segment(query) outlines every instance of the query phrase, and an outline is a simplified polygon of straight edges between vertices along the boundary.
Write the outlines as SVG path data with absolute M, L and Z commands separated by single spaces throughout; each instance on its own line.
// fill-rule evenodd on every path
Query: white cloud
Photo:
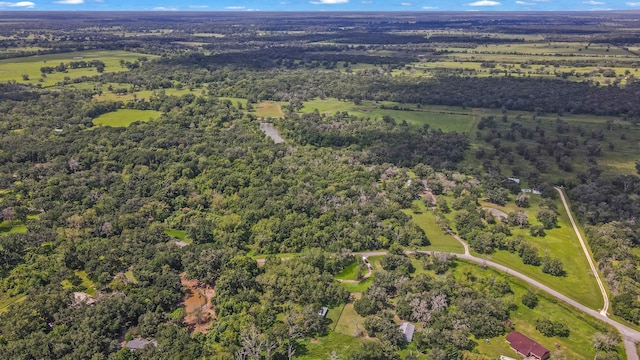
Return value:
M 243 10 L 247 8 L 244 6 L 228 6 L 226 7 L 225 8 L 225 9 L 230 10 Z
M 496 1 L 486 0 L 480 0 L 468 4 L 468 6 L 484 7 L 487 6 L 497 6 L 501 5 L 501 3 Z
M 516 1 L 516 4 L 521 5 L 529 6 L 536 5 L 536 3 L 534 2 L 517 1 Z
M 640 2 L 626 2 L 626 5 L 630 7 L 640 7 Z
M 402 6 L 412 6 L 413 4 L 409 2 L 403 2 L 399 4 Z
M 327 5 L 340 4 L 344 4 L 349 2 L 349 0 L 318 0 L 316 1 L 310 1 L 311 4 L 318 5 Z
M 207 5 L 191 5 L 189 6 L 188 7 L 188 8 L 193 9 L 206 9 L 210 7 Z
M 431 10 L 438 9 L 438 7 L 430 6 L 423 6 L 422 9 L 425 10 Z
M 600 1 L 588 0 L 590 1 L 583 1 L 583 4 L 592 5 L 603 5 L 607 3 Z
M 178 11 L 178 8 L 176 7 L 169 7 L 159 6 L 161 7 L 155 7 L 151 9 L 154 11 Z
M 84 2 L 84 0 L 61 0 L 54 3 L 58 4 L 71 5 L 76 5 L 83 4 Z
M 34 8 L 36 4 L 32 2 L 28 1 L 22 1 L 20 2 L 0 2 L 0 7 L 17 7 L 30 8 Z
M 370 5 L 374 2 L 370 1 L 361 1 L 361 4 L 366 5 Z

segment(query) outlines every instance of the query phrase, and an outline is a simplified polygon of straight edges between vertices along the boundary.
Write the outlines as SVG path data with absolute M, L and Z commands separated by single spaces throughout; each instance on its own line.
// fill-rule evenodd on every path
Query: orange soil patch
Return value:
M 215 295 L 214 289 L 208 286 L 202 286 L 198 280 L 188 280 L 183 272 L 180 277 L 182 286 L 186 289 L 186 295 L 183 303 L 185 307 L 186 315 L 183 322 L 188 326 L 191 331 L 206 333 L 213 319 L 217 319 L 213 305 L 212 300 Z

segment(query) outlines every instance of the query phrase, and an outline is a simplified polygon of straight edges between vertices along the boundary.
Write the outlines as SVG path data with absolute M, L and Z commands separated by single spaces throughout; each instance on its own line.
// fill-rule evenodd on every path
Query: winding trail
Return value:
M 607 316 L 609 305 L 609 300 L 607 292 L 603 282 L 599 274 L 592 258 L 590 254 L 583 238 L 575 222 L 563 192 L 561 188 L 555 187 L 560 195 L 563 204 L 567 213 L 572 226 L 579 240 L 585 255 L 588 261 L 594 276 L 597 282 L 602 294 L 604 303 L 603 307 L 600 312 L 603 316 Z

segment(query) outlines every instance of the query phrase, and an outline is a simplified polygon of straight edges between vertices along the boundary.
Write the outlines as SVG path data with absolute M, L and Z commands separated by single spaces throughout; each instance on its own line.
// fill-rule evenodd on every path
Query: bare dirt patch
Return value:
M 197 280 L 190 280 L 186 278 L 186 274 L 184 273 L 180 276 L 182 286 L 185 288 L 186 294 L 183 303 L 185 307 L 186 314 L 184 322 L 192 332 L 197 332 L 206 333 L 210 325 L 212 320 L 217 319 L 213 305 L 212 300 L 215 295 L 214 289 L 208 286 L 204 286 Z

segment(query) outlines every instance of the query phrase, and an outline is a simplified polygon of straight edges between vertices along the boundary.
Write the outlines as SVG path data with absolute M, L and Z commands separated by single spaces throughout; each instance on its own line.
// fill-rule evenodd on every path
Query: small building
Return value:
M 320 316 L 324 318 L 324 316 L 325 318 L 328 312 L 328 307 L 324 306 L 325 307 L 322 307 L 318 314 Z
M 154 339 L 148 340 L 141 338 L 135 338 L 135 339 L 128 341 L 125 346 L 129 349 L 134 350 L 138 350 L 142 349 L 146 346 L 148 345 L 152 345 L 157 347 L 158 345 L 157 341 Z
M 408 343 L 412 341 L 415 330 L 415 326 L 409 322 L 405 322 L 401 324 L 400 329 L 400 330 L 404 335 Z
M 509 342 L 511 348 L 519 354 L 528 358 L 538 360 L 545 360 L 550 358 L 550 351 L 546 348 L 540 344 L 524 335 L 518 332 L 514 331 L 509 333 L 506 337 L 507 342 Z
M 520 184 L 521 181 L 520 178 L 510 177 L 508 177 L 508 181 L 509 180 L 515 183 Z

